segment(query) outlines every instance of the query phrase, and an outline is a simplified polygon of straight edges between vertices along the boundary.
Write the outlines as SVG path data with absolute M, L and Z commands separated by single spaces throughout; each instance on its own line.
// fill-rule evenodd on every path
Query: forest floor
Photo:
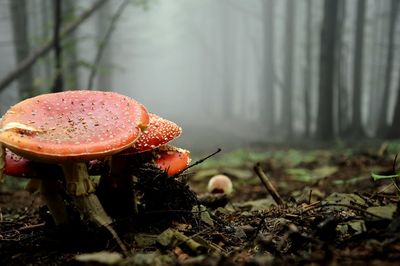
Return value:
M 153 197 L 144 198 L 147 208 L 140 208 L 136 216 L 120 221 L 114 225 L 130 253 L 124 255 L 112 239 L 98 229 L 87 232 L 81 229 L 60 229 L 52 225 L 51 218 L 38 195 L 32 195 L 20 188 L 19 181 L 10 180 L 0 188 L 0 265 L 251 265 L 327 265 L 398 265 L 400 258 L 400 231 L 399 190 L 395 180 L 389 179 L 374 181 L 370 173 L 385 175 L 393 174 L 395 154 L 400 148 L 396 143 L 373 148 L 341 148 L 312 150 L 270 149 L 263 151 L 240 150 L 227 154 L 220 154 L 188 170 L 188 174 L 175 180 L 177 186 L 158 183 L 152 189 Z M 233 180 L 234 192 L 227 198 L 206 193 L 207 182 L 214 174 L 225 174 Z M 284 201 L 282 205 L 277 205 L 253 170 L 258 161 Z M 184 185 L 183 180 L 188 180 L 189 187 Z M 189 202 L 192 209 L 187 211 Z M 180 209 L 180 203 L 186 207 Z M 151 204 L 153 212 L 148 209 Z

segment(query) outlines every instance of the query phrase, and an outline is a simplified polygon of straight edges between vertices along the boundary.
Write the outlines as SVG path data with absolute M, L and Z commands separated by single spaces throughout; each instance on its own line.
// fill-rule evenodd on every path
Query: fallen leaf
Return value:
M 383 218 L 386 219 L 392 219 L 394 212 L 395 214 L 396 209 L 396 205 L 392 204 L 388 204 L 390 205 L 382 206 L 376 206 L 367 208 L 367 211 L 373 214 Z

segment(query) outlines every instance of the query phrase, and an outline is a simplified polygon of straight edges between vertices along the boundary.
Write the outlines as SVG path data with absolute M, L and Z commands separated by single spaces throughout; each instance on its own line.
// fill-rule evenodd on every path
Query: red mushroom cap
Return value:
M 179 148 L 169 145 L 165 145 L 153 151 L 154 160 L 153 160 L 155 165 L 162 170 L 167 172 L 167 176 L 172 176 L 178 173 L 188 167 L 191 160 L 190 157 L 190 152 L 187 150 Z
M 149 116 L 149 124 L 146 130 L 144 130 L 138 139 L 131 148 L 126 151 L 128 153 L 136 153 L 148 151 L 156 148 L 166 144 L 167 143 L 180 136 L 182 129 L 178 125 L 173 122 L 150 113 Z
M 68 91 L 42 95 L 25 100 L 11 107 L 0 121 L 0 142 L 13 151 L 25 157 L 38 160 L 60 162 L 68 159 L 77 160 L 87 160 L 115 153 L 132 145 L 139 136 L 141 129 L 147 126 L 148 120 L 148 115 L 146 110 L 141 104 L 130 98 L 113 92 L 91 91 Z

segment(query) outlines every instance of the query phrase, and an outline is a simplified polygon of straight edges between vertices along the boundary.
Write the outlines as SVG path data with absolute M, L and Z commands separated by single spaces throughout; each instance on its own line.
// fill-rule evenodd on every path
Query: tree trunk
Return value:
M 108 89 L 112 88 L 112 49 L 110 42 L 104 49 L 103 54 L 101 60 L 100 68 L 106 69 L 102 71 L 98 77 L 98 87 L 101 89 Z M 99 43 L 102 36 L 102 32 L 108 27 L 109 21 L 111 18 L 111 2 L 107 2 L 99 11 L 99 13 L 96 18 L 96 30 L 98 34 L 99 38 L 98 37 Z
M 234 20 L 230 10 L 226 10 L 224 6 L 221 10 L 222 14 L 221 33 L 223 37 L 223 41 L 221 42 L 223 54 L 222 53 L 223 85 L 223 114 L 224 118 L 229 119 L 233 117 L 234 110 L 233 106 L 235 105 L 234 100 L 235 100 L 234 95 L 236 91 L 234 79 L 235 79 L 234 70 L 235 65 L 236 67 L 237 42 L 235 38 L 235 31 L 232 31 Z
M 29 39 L 28 32 L 28 23 L 27 4 L 27 0 L 13 0 L 9 2 L 10 4 L 10 9 L 13 35 L 15 51 L 15 55 L 17 63 L 22 61 L 29 55 L 30 49 Z M 34 96 L 33 77 L 32 68 L 23 73 L 18 80 L 18 91 L 20 99 L 25 99 Z
M 76 32 L 72 32 L 68 37 L 63 40 L 63 54 L 65 59 L 64 62 L 64 69 L 66 70 L 63 74 L 65 80 L 65 86 L 69 89 L 75 89 L 80 88 L 78 82 L 79 78 L 78 67 L 78 60 L 79 60 L 77 43 L 76 36 Z M 62 1 L 62 5 L 63 11 L 62 13 L 65 20 L 75 17 L 75 7 L 76 1 L 67 0 L 69 1 Z
M 379 114 L 379 123 L 377 131 L 377 136 L 382 137 L 386 137 L 387 127 L 388 108 L 389 102 L 389 98 L 390 86 L 392 78 L 393 66 L 393 61 L 395 50 L 394 52 L 395 32 L 396 23 L 397 17 L 399 0 L 392 0 L 391 3 L 389 23 L 388 39 L 387 56 L 387 61 L 385 73 L 384 89 L 381 107 Z
M 260 88 L 261 92 L 260 102 L 261 106 L 261 116 L 265 124 L 265 128 L 268 134 L 274 135 L 274 130 L 276 126 L 275 121 L 275 102 L 274 73 L 275 69 L 274 64 L 274 12 L 275 0 L 267 0 L 263 1 L 264 17 L 263 25 L 264 29 L 264 46 L 265 44 L 262 76 L 262 80 Z
M 336 35 L 337 43 L 337 47 L 335 55 L 337 67 L 336 66 L 337 98 L 337 132 L 340 137 L 344 137 L 348 129 L 349 124 L 349 94 L 348 89 L 346 85 L 346 81 L 348 80 L 348 73 L 347 68 L 346 59 L 348 51 L 344 42 L 343 37 L 343 26 L 345 18 L 345 0 L 339 0 L 338 5 L 338 19 Z
M 296 1 L 292 0 L 287 1 L 287 7 L 285 31 L 286 36 L 285 40 L 284 49 L 285 52 L 284 57 L 284 88 L 282 100 L 282 115 L 283 135 L 291 138 L 293 134 L 293 80 L 294 58 L 294 52 L 295 34 L 294 30 L 295 24 L 295 11 L 296 7 L 295 5 Z
M 386 17 L 382 16 L 382 12 L 386 12 L 387 6 L 386 1 L 375 1 L 373 9 L 374 9 L 373 26 L 372 32 L 373 36 L 373 42 L 371 51 L 372 59 L 369 81 L 371 85 L 370 96 L 368 107 L 369 114 L 368 117 L 367 126 L 370 130 L 370 131 L 376 135 L 379 122 L 379 114 L 381 109 L 383 90 L 384 70 L 386 63 L 386 47 L 382 45 L 382 41 L 387 37 L 388 28 L 384 22 L 386 22 Z
M 386 137 L 391 138 L 397 138 L 397 140 L 400 136 L 400 74 L 399 76 L 396 103 L 395 107 L 393 120 L 390 128 L 387 133 Z
M 62 5 L 61 0 L 55 0 L 54 5 L 54 34 L 53 39 L 54 37 L 54 48 L 53 46 L 54 51 L 55 63 L 54 61 L 55 74 L 52 92 L 59 92 L 63 91 L 63 86 L 62 53 L 62 49 L 60 36 L 60 32 L 62 20 Z
M 324 12 L 321 32 L 320 65 L 319 95 L 318 108 L 317 129 L 317 133 L 316 135 L 319 140 L 328 141 L 333 140 L 334 135 L 333 100 L 335 69 L 336 37 L 335 39 L 337 21 L 338 7 L 338 0 L 325 0 L 324 5 Z
M 354 74 L 353 85 L 353 98 L 352 103 L 353 107 L 352 118 L 352 129 L 351 127 L 353 137 L 361 137 L 365 136 L 364 130 L 362 124 L 362 107 L 361 103 L 363 87 L 363 62 L 364 38 L 364 28 L 366 5 L 366 0 L 358 0 L 357 5 L 356 25 L 355 44 L 354 65 L 353 76 Z
M 310 97 L 312 90 L 312 58 L 311 54 L 313 45 L 312 32 L 312 4 L 311 0 L 307 0 L 306 5 L 307 5 L 306 10 L 307 14 L 306 15 L 306 44 L 305 48 L 306 60 L 304 68 L 304 97 L 305 129 L 305 136 L 310 138 L 311 132 L 311 105 L 310 107 L 311 101 Z

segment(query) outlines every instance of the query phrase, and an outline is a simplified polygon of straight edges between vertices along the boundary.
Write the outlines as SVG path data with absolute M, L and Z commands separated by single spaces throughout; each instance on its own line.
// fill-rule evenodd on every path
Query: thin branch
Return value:
M 216 151 L 209 155 L 197 161 L 192 164 L 191 164 L 180 171 L 173 176 L 176 177 L 178 176 L 187 170 L 193 167 L 202 163 L 206 160 L 220 152 L 221 152 L 222 149 L 220 148 L 218 148 L 217 151 Z
M 6 75 L 0 82 L 0 91 L 4 90 L 7 86 L 17 78 L 25 71 L 29 68 L 40 58 L 46 54 L 50 51 L 54 44 L 54 39 L 50 40 L 30 54 L 27 58 L 20 62 L 18 66 Z M 76 20 L 67 25 L 60 33 L 60 39 L 62 39 L 74 31 L 81 24 L 87 19 L 100 7 L 108 1 L 106 0 L 98 0 Z
M 91 89 L 92 88 L 94 79 L 96 74 L 97 74 L 98 66 L 100 62 L 105 49 L 106 48 L 108 43 L 111 38 L 113 32 L 114 32 L 116 24 L 119 18 L 121 17 L 122 13 L 129 2 L 129 0 L 124 0 L 126 1 L 122 2 L 118 9 L 115 13 L 112 18 L 109 26 L 105 35 L 100 43 L 99 48 L 97 51 L 95 59 L 92 67 L 91 70 L 88 82 L 87 89 Z
M 277 205 L 284 205 L 284 201 L 279 194 L 275 188 L 272 183 L 267 176 L 263 171 L 261 168 L 260 163 L 258 163 L 254 166 L 254 170 L 257 175 L 260 179 L 263 184 L 267 190 L 273 198 Z

